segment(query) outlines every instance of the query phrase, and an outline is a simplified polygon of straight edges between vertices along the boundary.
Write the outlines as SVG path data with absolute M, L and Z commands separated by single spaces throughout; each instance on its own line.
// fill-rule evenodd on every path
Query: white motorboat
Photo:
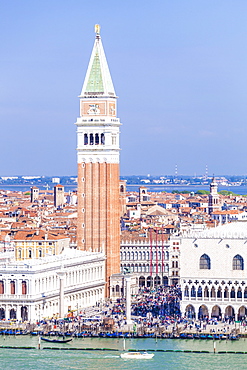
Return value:
M 127 353 L 122 353 L 120 356 L 121 358 L 126 359 L 152 359 L 154 355 L 155 354 L 151 354 L 146 352 L 125 352 Z

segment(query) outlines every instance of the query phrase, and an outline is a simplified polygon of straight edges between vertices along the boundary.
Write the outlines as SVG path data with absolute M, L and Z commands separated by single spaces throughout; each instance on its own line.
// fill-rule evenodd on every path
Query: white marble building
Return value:
M 74 311 L 78 312 L 85 307 L 94 305 L 97 302 L 104 300 L 105 294 L 105 257 L 103 253 L 93 253 L 69 249 L 65 249 L 62 254 L 38 259 L 32 259 L 20 261 L 0 262 L 0 319 L 7 319 L 27 320 L 32 322 L 40 319 L 44 317 L 48 318 L 57 315 L 60 311 L 59 307 L 60 295 L 60 280 L 58 273 L 63 270 L 63 283 L 64 289 L 62 311 L 65 315 L 70 311 Z
M 182 314 L 191 317 L 201 318 L 206 316 L 219 318 L 230 317 L 234 319 L 241 319 L 247 315 L 247 222 L 242 222 L 238 221 L 200 232 L 192 232 L 182 236 L 181 242 L 180 271 L 182 295 L 181 310 Z

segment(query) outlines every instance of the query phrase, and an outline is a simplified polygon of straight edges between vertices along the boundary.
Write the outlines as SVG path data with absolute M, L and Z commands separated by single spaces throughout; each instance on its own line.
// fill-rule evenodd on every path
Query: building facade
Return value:
M 47 256 L 58 255 L 66 248 L 69 248 L 70 243 L 70 239 L 62 235 L 57 235 L 59 234 L 51 232 L 47 232 L 37 229 L 39 230 L 20 230 L 16 232 L 11 238 L 11 239 L 15 246 L 15 256 L 16 260 L 22 260 L 29 259 L 42 258 Z
M 181 312 L 188 317 L 195 318 L 213 317 L 218 319 L 223 318 L 230 318 L 234 320 L 240 320 L 247 315 L 247 276 L 246 272 L 247 252 L 246 246 L 247 234 L 247 223 L 239 221 L 217 227 L 200 232 L 192 232 L 183 236 L 181 243 L 181 287 L 182 291 Z
M 77 151 L 78 173 L 78 212 L 77 243 L 79 250 L 92 251 L 103 251 L 106 255 L 106 270 L 107 293 L 109 297 L 109 279 L 112 274 L 119 273 L 120 269 L 120 207 L 119 184 L 119 132 L 120 122 L 117 116 L 117 98 L 106 59 L 101 39 L 99 26 L 96 25 L 96 37 L 86 75 L 80 96 L 80 116 L 77 120 Z
M 105 256 L 101 253 L 91 253 L 68 249 L 59 255 L 30 260 L 6 262 L 0 262 L 0 320 L 5 319 L 14 319 L 33 322 L 44 318 L 59 317 L 60 291 L 60 284 L 59 271 L 64 270 L 63 305 L 62 310 L 65 316 L 70 311 L 79 313 L 83 308 L 94 305 L 104 299 L 105 293 Z
M 122 238 L 121 245 L 121 251 L 120 255 L 121 261 L 121 271 L 123 274 L 126 270 L 134 274 L 138 279 L 138 284 L 140 288 L 146 287 L 148 288 L 160 285 L 165 285 L 165 286 L 177 284 L 180 276 L 174 272 L 179 270 L 174 268 L 177 265 L 172 263 L 173 259 L 173 247 L 167 239 L 162 240 L 161 235 L 156 241 L 155 235 L 152 241 L 148 238 L 141 238 L 134 240 Z
M 63 206 L 65 202 L 64 187 L 64 186 L 59 184 L 54 186 L 54 205 L 56 208 L 61 207 Z

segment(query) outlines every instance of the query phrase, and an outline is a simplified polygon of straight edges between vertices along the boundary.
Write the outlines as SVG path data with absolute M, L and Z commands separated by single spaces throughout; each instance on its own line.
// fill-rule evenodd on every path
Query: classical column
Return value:
M 64 278 L 65 272 L 63 271 L 59 271 L 61 272 L 57 272 L 58 277 L 59 275 L 60 283 L 59 300 L 59 316 L 60 318 L 64 318 Z
M 131 288 L 130 290 L 131 284 L 131 276 L 125 276 L 126 288 L 126 318 L 127 324 L 131 324 L 132 323 L 131 318 Z

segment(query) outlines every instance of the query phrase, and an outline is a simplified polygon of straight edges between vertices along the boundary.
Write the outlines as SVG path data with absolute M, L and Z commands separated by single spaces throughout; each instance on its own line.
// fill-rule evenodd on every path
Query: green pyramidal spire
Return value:
M 114 88 L 109 69 L 103 47 L 101 40 L 100 33 L 99 34 L 100 29 L 98 25 L 95 25 L 96 37 L 88 67 L 81 93 L 80 97 L 103 96 L 116 97 Z

